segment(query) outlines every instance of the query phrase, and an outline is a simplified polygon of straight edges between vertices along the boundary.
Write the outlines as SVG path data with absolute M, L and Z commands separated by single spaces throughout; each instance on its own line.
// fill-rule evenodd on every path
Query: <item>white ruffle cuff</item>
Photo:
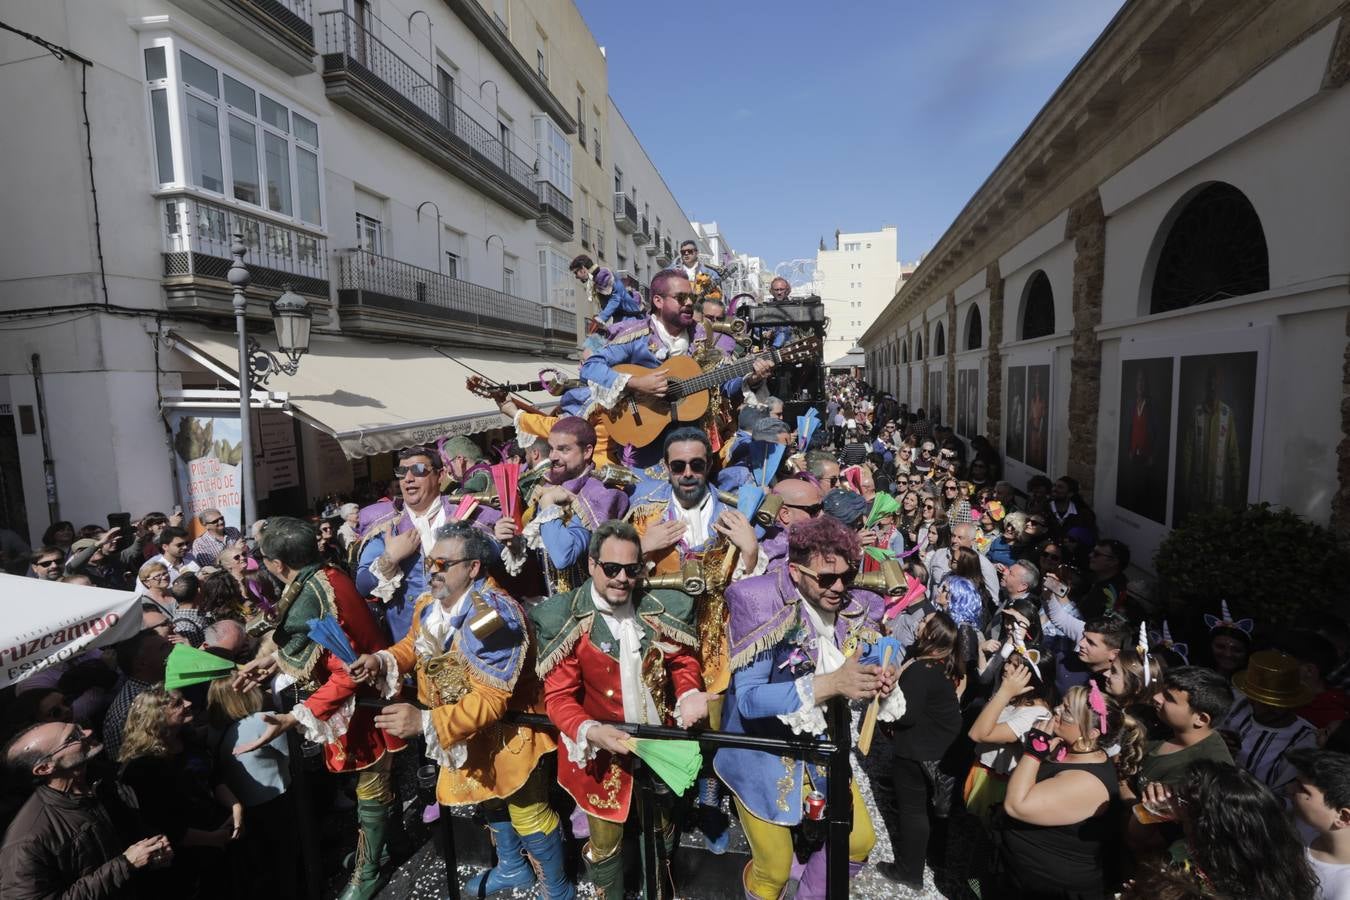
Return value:
M 685 721 L 683 714 L 682 705 L 684 699 L 692 694 L 698 693 L 698 689 L 690 689 L 679 696 L 676 700 L 674 710 L 674 719 L 678 727 L 687 729 L 694 723 Z
M 598 748 L 590 744 L 587 739 L 589 730 L 600 723 L 595 720 L 586 720 L 578 728 L 576 741 L 571 740 L 561 729 L 559 733 L 567 752 L 568 760 L 577 766 L 584 766 L 597 755 Z
M 376 657 L 380 659 L 382 666 L 383 681 L 376 684 L 383 699 L 392 699 L 400 693 L 402 684 L 402 677 L 399 672 L 396 660 L 388 651 L 382 650 L 376 652 Z
M 517 554 L 514 541 L 505 541 L 501 553 L 501 559 L 504 567 L 510 576 L 518 576 L 528 559 L 528 554 L 523 551 Z
M 530 523 L 525 526 L 521 533 L 521 537 L 525 540 L 527 546 L 532 549 L 541 549 L 545 547 L 541 532 L 542 525 L 563 518 L 563 507 L 559 505 L 552 505 L 544 509 L 540 510 Z
M 900 688 L 896 686 L 888 697 L 882 699 L 878 712 L 878 720 L 885 722 L 893 722 L 899 720 L 904 714 L 907 708 L 905 698 Z
M 807 674 L 795 679 L 794 684 L 801 704 L 794 712 L 778 715 L 779 719 L 791 728 L 795 735 L 807 734 L 818 735 L 825 733 L 827 725 L 823 710 L 814 700 L 814 674 Z
M 371 591 L 371 595 L 378 598 L 386 603 L 392 602 L 395 594 L 403 581 L 404 574 L 400 566 L 392 565 L 392 573 L 385 570 L 385 556 L 379 556 L 369 569 L 377 576 L 377 584 Z
M 315 743 L 330 744 L 335 742 L 346 734 L 356 707 L 356 699 L 354 694 L 349 696 L 340 708 L 325 720 L 321 720 L 303 703 L 294 705 L 291 712 L 306 739 Z
M 588 386 L 591 391 L 593 405 L 597 405 L 606 410 L 612 410 L 622 396 L 631 377 L 630 375 L 616 373 L 613 383 L 607 388 L 602 386 L 597 382 L 589 381 Z
M 466 745 L 462 742 L 454 744 L 448 748 L 444 747 L 435 728 L 430 710 L 423 710 L 421 715 L 426 757 L 441 766 L 458 769 L 463 767 L 467 760 L 468 753 Z

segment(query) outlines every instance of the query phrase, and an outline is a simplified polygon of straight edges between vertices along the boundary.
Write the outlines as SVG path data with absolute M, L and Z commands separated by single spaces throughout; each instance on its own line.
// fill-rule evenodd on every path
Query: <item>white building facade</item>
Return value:
M 897 232 L 895 226 L 885 226 L 880 231 L 836 234 L 835 250 L 818 250 L 813 287 L 825 303 L 825 314 L 830 322 L 823 351 L 825 360 L 829 362 L 847 354 L 892 296 L 901 268 L 897 258 Z

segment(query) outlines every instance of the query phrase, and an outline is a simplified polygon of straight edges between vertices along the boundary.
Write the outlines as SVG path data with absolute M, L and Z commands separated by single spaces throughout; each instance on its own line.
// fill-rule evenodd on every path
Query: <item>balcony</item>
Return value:
M 587 221 L 583 219 L 580 228 L 580 242 L 583 249 L 591 250 L 591 232 L 590 225 Z
M 575 314 L 451 277 L 401 261 L 355 249 L 340 255 L 337 294 L 343 330 L 359 334 L 405 337 L 439 331 L 456 343 L 499 349 L 505 345 L 543 352 L 575 348 Z
M 614 220 L 619 231 L 628 234 L 632 234 L 638 231 L 639 225 L 636 204 L 626 193 L 616 192 L 613 198 Z
M 637 246 L 642 246 L 649 243 L 651 236 L 649 225 L 649 220 L 644 216 L 640 221 L 640 227 L 632 233 L 632 237 L 633 243 Z
M 673 260 L 671 243 L 669 237 L 662 239 L 661 247 L 656 256 L 656 261 L 658 265 L 664 268 L 670 266 Z
M 172 0 L 177 5 L 215 30 L 290 75 L 300 75 L 312 72 L 315 49 L 310 0 Z
M 163 259 L 163 283 L 170 309 L 198 309 L 232 316 L 232 291 L 226 277 L 231 264 L 232 234 L 241 233 L 248 250 L 244 258 L 251 272 L 250 294 L 257 291 L 281 293 L 287 287 L 310 298 L 322 322 L 330 305 L 326 238 L 316 231 L 246 212 L 232 206 L 187 195 L 162 197 Z M 255 297 L 258 316 L 269 315 L 261 299 Z
M 651 241 L 645 245 L 644 249 L 648 257 L 654 257 L 658 255 L 660 251 L 660 237 L 659 232 L 653 232 Z
M 323 75 L 328 98 L 400 141 L 507 208 L 529 219 L 538 215 L 539 204 L 534 167 L 503 145 L 497 136 L 485 128 L 354 18 L 339 10 L 320 13 Z
M 548 181 L 541 180 L 536 183 L 539 193 L 539 217 L 537 221 L 538 226 L 560 241 L 571 241 L 573 237 L 572 201 L 567 195 Z

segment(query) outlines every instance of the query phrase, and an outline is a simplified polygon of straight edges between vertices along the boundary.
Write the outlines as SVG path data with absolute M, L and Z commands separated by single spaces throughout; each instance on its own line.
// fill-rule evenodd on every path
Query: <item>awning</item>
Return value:
M 491 400 L 472 394 L 464 385 L 469 376 L 477 373 L 496 383 L 522 383 L 538 379 L 540 368 L 557 367 L 568 378 L 576 378 L 578 363 L 565 359 L 393 342 L 383 343 L 315 333 L 294 377 L 276 373 L 265 386 L 290 414 L 335 437 L 348 458 L 355 459 L 455 435 L 467 435 L 510 424 Z M 237 386 L 238 352 L 234 333 L 175 328 L 168 335 L 176 348 Z M 521 394 L 527 400 L 546 407 L 557 401 L 546 393 Z M 264 348 L 275 351 L 275 340 L 268 334 L 258 337 Z

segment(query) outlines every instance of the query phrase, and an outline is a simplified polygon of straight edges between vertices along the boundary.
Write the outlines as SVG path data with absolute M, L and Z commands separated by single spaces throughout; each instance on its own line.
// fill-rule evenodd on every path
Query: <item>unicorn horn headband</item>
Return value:
M 1234 620 L 1230 612 L 1226 599 L 1220 601 L 1222 617 L 1216 617 L 1210 614 L 1204 614 L 1205 625 L 1212 631 L 1222 628 L 1226 628 L 1241 631 L 1250 636 L 1254 630 L 1254 621 L 1250 617 L 1239 620 Z
M 1137 646 L 1137 650 L 1141 658 L 1143 666 L 1143 677 L 1144 685 L 1149 686 L 1151 679 L 1151 669 L 1149 653 L 1149 641 L 1145 622 L 1140 622 L 1139 633 Z

